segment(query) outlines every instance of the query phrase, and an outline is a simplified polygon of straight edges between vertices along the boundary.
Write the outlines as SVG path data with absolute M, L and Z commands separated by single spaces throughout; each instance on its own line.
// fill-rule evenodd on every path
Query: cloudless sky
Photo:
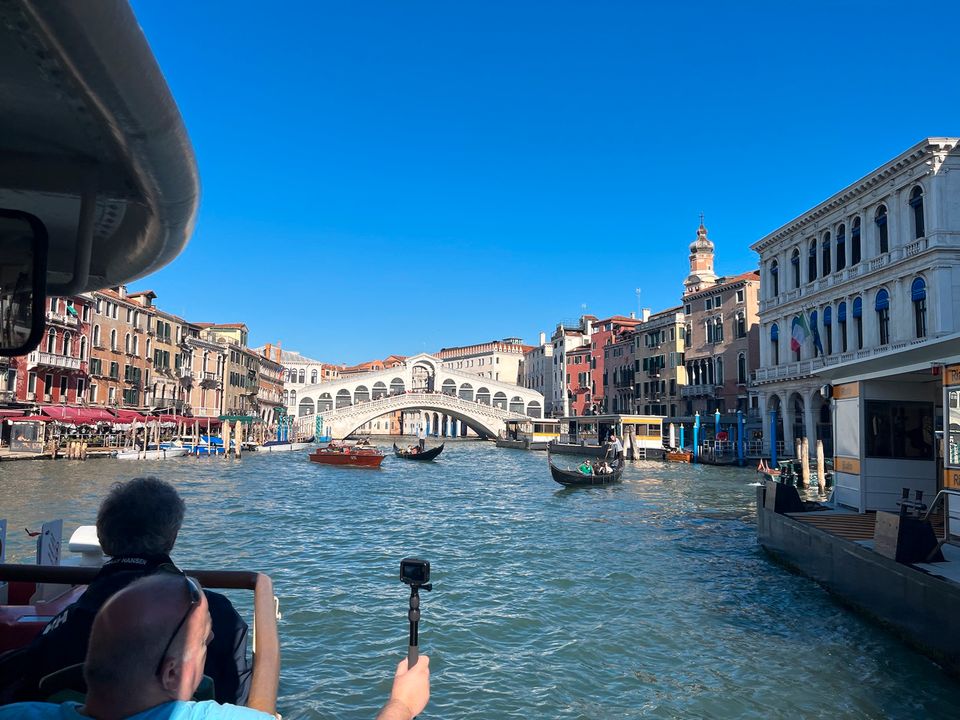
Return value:
M 215 2 L 134 0 L 133 6 L 185 119 L 197 155 L 203 191 L 196 233 L 178 260 L 134 286 L 156 290 L 160 307 L 194 321 L 247 322 L 254 346 L 270 341 L 325 361 L 350 363 L 514 336 L 535 342 L 538 334 L 586 311 L 601 317 L 638 309 L 637 297 L 655 312 L 678 304 L 701 211 L 717 249 L 716 272 L 732 275 L 758 266 L 749 245 L 927 136 L 960 134 L 954 6 L 893 2 L 762 3 L 524 2 L 365 2 Z

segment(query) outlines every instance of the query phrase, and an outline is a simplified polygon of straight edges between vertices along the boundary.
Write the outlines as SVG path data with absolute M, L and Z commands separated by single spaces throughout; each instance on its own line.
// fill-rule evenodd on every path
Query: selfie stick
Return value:
M 419 588 L 422 587 L 429 592 L 432 588 L 432 584 L 426 584 L 422 585 L 411 584 L 411 595 L 410 595 L 408 616 L 410 623 L 408 653 L 408 669 L 414 667 L 418 660 L 418 626 L 420 618 L 420 605 Z

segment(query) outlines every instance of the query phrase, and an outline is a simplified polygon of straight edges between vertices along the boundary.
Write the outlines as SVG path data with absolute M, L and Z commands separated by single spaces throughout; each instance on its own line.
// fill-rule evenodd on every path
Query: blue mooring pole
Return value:
M 701 425 L 700 422 L 700 413 L 696 411 L 693 429 L 693 450 L 694 462 L 697 462 L 699 457 L 699 433 Z
M 737 410 L 737 452 L 738 462 L 740 466 L 744 466 L 744 445 L 743 441 L 744 431 L 744 422 L 742 410 Z

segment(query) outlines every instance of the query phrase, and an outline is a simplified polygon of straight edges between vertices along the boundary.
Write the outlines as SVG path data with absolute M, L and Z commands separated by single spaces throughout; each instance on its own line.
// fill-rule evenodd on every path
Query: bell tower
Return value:
M 703 223 L 703 213 L 700 217 L 700 224 L 697 231 L 697 239 L 689 245 L 689 253 L 690 273 L 684 282 L 686 294 L 697 292 L 715 283 L 717 277 L 714 271 L 714 244 L 707 238 L 707 230 Z

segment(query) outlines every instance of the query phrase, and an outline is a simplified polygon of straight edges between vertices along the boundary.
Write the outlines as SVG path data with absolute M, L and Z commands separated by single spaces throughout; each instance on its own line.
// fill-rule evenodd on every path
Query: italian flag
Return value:
M 791 350 L 796 351 L 800 350 L 802 345 L 810 334 L 809 326 L 804 314 L 801 314 L 793 319 L 791 331 Z

